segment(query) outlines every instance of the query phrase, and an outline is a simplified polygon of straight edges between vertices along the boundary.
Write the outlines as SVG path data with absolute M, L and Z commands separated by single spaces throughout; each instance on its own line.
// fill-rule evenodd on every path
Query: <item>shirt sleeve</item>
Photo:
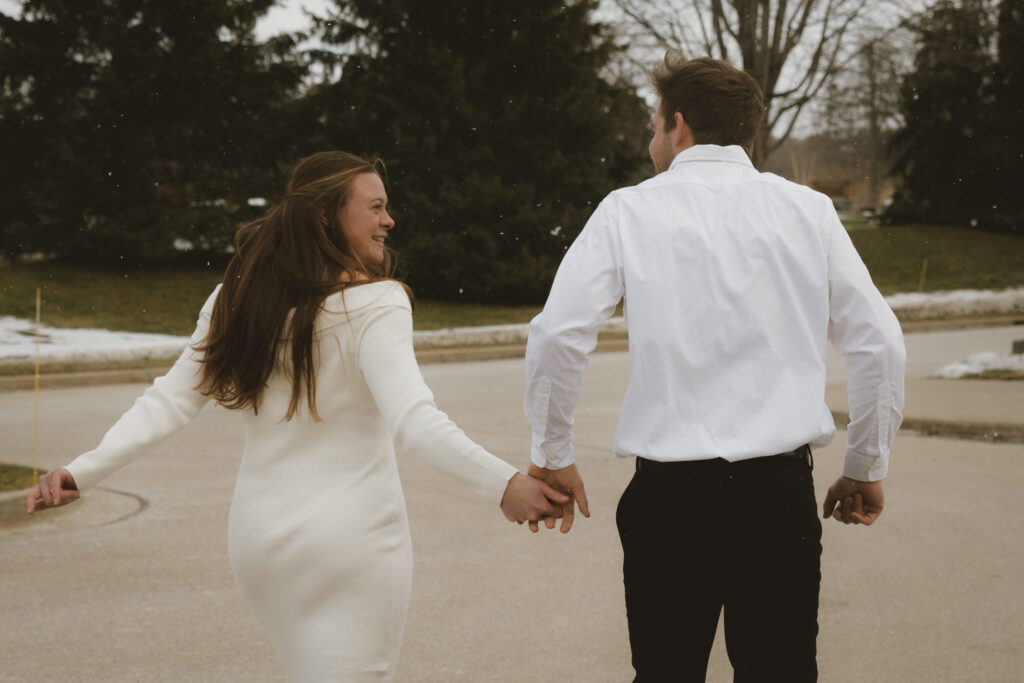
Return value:
M 205 406 L 209 399 L 197 390 L 200 379 L 202 354 L 194 348 L 205 339 L 209 328 L 211 314 L 220 286 L 219 284 L 201 309 L 196 327 L 186 347 L 168 373 L 155 380 L 153 384 L 107 432 L 95 449 L 81 455 L 66 466 L 80 491 L 91 489 L 107 476 L 146 453 L 159 442 L 183 427 Z
M 531 462 L 540 467 L 559 470 L 575 462 L 572 440 L 573 411 L 577 403 L 589 353 L 595 348 L 599 326 L 610 317 L 624 293 L 621 246 L 617 231 L 617 215 L 613 194 L 602 202 L 566 254 L 557 272 L 544 309 L 530 324 L 525 360 L 527 379 L 524 407 L 532 427 Z
M 411 312 L 407 306 L 385 305 L 367 313 L 361 329 L 359 344 L 359 365 L 374 398 L 396 443 L 437 469 L 463 481 L 477 494 L 496 503 L 501 502 L 509 479 L 518 472 L 516 468 L 491 454 L 473 441 L 436 407 L 433 395 L 425 383 L 414 356 Z
M 829 324 L 829 341 L 846 359 L 849 413 L 844 473 L 849 478 L 864 481 L 877 481 L 886 478 L 891 447 L 902 419 L 905 397 L 904 381 L 906 354 L 902 332 L 898 320 L 873 283 L 868 271 L 830 204 L 826 208 L 824 225 L 828 265 L 830 319 Z

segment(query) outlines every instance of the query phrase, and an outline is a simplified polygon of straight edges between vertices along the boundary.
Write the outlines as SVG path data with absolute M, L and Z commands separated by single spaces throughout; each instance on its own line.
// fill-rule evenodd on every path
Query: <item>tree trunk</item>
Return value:
M 881 208 L 879 204 L 880 186 L 879 180 L 882 149 L 879 116 L 877 61 L 875 57 L 875 42 L 869 42 L 865 49 L 866 70 L 869 89 L 868 95 L 869 133 L 869 201 L 871 209 L 877 213 Z
M 759 170 L 763 168 L 768 156 L 768 149 L 771 139 L 771 132 L 765 120 L 761 125 L 758 130 L 754 143 L 751 159 L 754 166 Z M 766 100 L 766 111 L 770 106 Z

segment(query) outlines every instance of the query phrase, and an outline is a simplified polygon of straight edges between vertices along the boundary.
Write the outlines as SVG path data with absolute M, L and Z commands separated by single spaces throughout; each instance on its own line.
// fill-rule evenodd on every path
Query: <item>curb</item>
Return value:
M 414 346 L 418 362 L 422 364 L 520 358 L 524 355 L 529 325 L 519 324 L 414 332 Z M 149 383 L 166 372 L 174 362 L 176 356 L 166 358 L 166 365 L 105 370 L 85 370 L 74 372 L 46 373 L 45 368 L 40 377 L 41 388 L 65 388 L 120 383 Z M 905 333 L 1020 325 L 1024 330 L 1024 314 L 1009 314 L 968 317 L 939 320 L 901 320 L 901 327 Z M 618 317 L 607 321 L 600 329 L 596 351 L 619 351 L 628 349 L 628 339 L 624 318 Z M 30 390 L 34 388 L 34 375 L 30 374 L 0 375 L 0 392 Z
M 419 364 L 444 363 L 519 358 L 524 356 L 526 345 L 525 334 L 520 341 L 516 335 L 504 334 L 504 343 L 487 343 L 481 340 L 490 333 L 486 332 L 476 336 L 482 341 L 476 344 L 467 344 L 423 343 L 415 343 L 415 354 Z M 176 359 L 168 358 L 166 365 L 141 368 L 126 368 L 107 370 L 92 370 L 48 374 L 44 372 L 40 375 L 40 389 L 80 387 L 124 383 L 149 383 L 166 373 Z M 628 338 L 624 332 L 601 332 L 595 352 L 628 350 Z M 35 386 L 35 376 L 30 374 L 0 376 L 0 392 L 33 390 Z
M 167 365 L 160 367 L 136 368 L 45 374 L 40 374 L 40 389 L 78 387 L 122 383 L 149 383 L 166 373 L 173 364 L 173 359 L 168 359 Z M 10 376 L 0 376 L 0 392 L 31 390 L 35 388 L 35 377 L 31 375 L 12 375 Z
M 905 333 L 954 330 L 1009 326 L 1021 326 L 1024 332 L 1024 314 L 1009 314 L 1007 315 L 995 315 L 931 320 L 927 319 L 919 320 L 900 320 L 901 329 Z
M 526 344 L 524 339 L 521 343 L 437 348 L 417 348 L 415 352 L 417 360 L 420 364 L 460 362 L 503 359 L 523 358 L 525 354 Z M 601 333 L 594 352 L 623 351 L 628 350 L 628 338 L 625 334 L 609 333 Z
M 958 422 L 925 418 L 905 417 L 899 429 L 899 433 L 913 432 L 932 437 L 979 441 L 994 443 L 1024 443 L 1024 424 L 969 422 Z M 845 430 L 849 422 L 848 412 L 838 411 L 831 411 L 837 429 Z
M 417 361 L 422 364 L 463 362 L 522 358 L 525 352 L 529 324 L 447 329 L 414 333 L 414 344 Z M 901 429 L 931 436 L 1002 443 L 1024 443 L 1024 424 L 957 422 L 905 416 Z M 169 358 L 165 366 L 41 374 L 40 389 L 80 387 L 124 383 L 149 383 L 161 376 L 172 366 L 174 358 Z M 1018 325 L 1024 327 L 1024 317 L 1016 314 L 937 320 L 901 320 L 903 333 Z M 601 327 L 595 352 L 623 351 L 628 349 L 628 338 L 623 318 L 613 318 Z M 35 387 L 35 376 L 23 375 L 0 376 L 0 392 L 31 390 Z M 0 523 L 6 519 L 3 511 L 4 503 L 11 493 L 20 494 L 19 505 L 27 494 L 27 490 L 0 494 Z M 847 413 L 832 411 L 837 428 L 844 429 L 849 420 Z

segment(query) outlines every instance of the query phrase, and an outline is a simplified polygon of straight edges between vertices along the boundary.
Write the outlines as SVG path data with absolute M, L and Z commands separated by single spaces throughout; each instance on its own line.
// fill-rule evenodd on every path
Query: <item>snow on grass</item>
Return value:
M 188 338 L 158 334 L 119 332 L 97 329 L 58 328 L 42 325 L 39 330 L 38 350 L 40 362 L 74 362 L 128 360 L 154 358 L 173 358 L 179 355 L 186 345 Z M 36 327 L 33 321 L 4 316 L 0 318 L 0 363 L 8 364 L 34 362 L 36 355 Z
M 983 377 L 1012 378 L 1024 377 L 1024 354 L 1015 354 L 1003 355 L 992 352 L 982 352 L 970 356 L 966 359 L 949 364 L 934 372 L 933 377 L 944 379 L 953 379 Z
M 83 362 L 176 357 L 185 347 L 188 338 L 166 335 L 119 332 L 95 329 L 56 328 L 42 325 L 40 332 L 39 355 L 41 362 Z M 1024 287 L 1000 291 L 963 290 L 929 293 L 896 294 L 885 299 L 902 320 L 911 320 L 982 315 L 1024 313 Z M 528 326 L 524 324 L 416 333 L 416 346 L 421 347 L 487 343 L 509 343 L 525 341 Z M 34 321 L 0 316 L 0 364 L 20 364 L 34 361 L 36 352 Z M 622 319 L 614 319 L 608 322 L 615 331 L 624 327 Z M 1012 372 L 1018 361 L 1010 358 Z
M 885 298 L 887 302 L 901 320 L 914 320 L 958 317 L 978 315 L 994 315 L 1024 313 L 1024 286 L 1000 291 L 986 290 L 957 290 L 926 293 L 900 293 Z

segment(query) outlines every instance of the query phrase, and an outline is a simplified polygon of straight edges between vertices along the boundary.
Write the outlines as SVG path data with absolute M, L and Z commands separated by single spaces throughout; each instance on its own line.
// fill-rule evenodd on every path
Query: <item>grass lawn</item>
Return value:
M 959 289 L 1002 289 L 1024 285 L 1024 237 L 1001 233 L 990 233 L 966 228 L 907 225 L 850 230 L 850 236 L 868 268 L 877 287 L 885 294 L 918 291 L 923 263 L 927 259 L 923 292 Z
M 0 493 L 8 491 L 13 491 L 28 488 L 34 485 L 33 480 L 33 468 L 19 465 L 0 463 Z M 39 470 L 38 475 L 44 474 L 47 470 Z
M 121 273 L 90 269 L 86 267 L 46 263 L 8 265 L 0 270 L 0 315 L 35 320 L 35 288 L 41 288 L 42 304 L 41 318 L 44 324 L 60 327 L 77 327 L 186 335 L 192 333 L 198 311 L 210 292 L 221 279 L 222 271 L 199 269 L 180 270 L 163 268 Z
M 193 331 L 197 310 L 221 277 L 221 270 L 160 268 L 118 273 L 52 263 L 14 264 L 0 268 L 0 315 L 35 319 L 35 287 L 42 288 L 42 319 L 48 326 L 83 327 L 187 335 Z M 1024 285 L 1024 237 L 951 227 L 921 226 L 884 226 L 851 230 L 851 238 L 867 264 L 877 286 L 886 294 L 917 291 L 925 258 L 928 263 L 923 291 L 975 288 L 998 289 Z M 539 310 L 539 306 L 492 306 L 419 300 L 414 315 L 415 325 L 420 331 L 450 327 L 528 322 Z
M 35 320 L 35 291 L 38 286 L 42 291 L 42 319 L 44 324 L 59 327 L 78 327 L 185 335 L 191 334 L 199 308 L 221 278 L 222 272 L 196 268 L 184 270 L 163 268 L 117 273 L 61 264 L 35 263 L 0 267 L 0 315 Z M 540 310 L 540 306 L 494 306 L 417 300 L 414 315 L 416 329 L 427 330 L 454 327 L 528 322 Z

